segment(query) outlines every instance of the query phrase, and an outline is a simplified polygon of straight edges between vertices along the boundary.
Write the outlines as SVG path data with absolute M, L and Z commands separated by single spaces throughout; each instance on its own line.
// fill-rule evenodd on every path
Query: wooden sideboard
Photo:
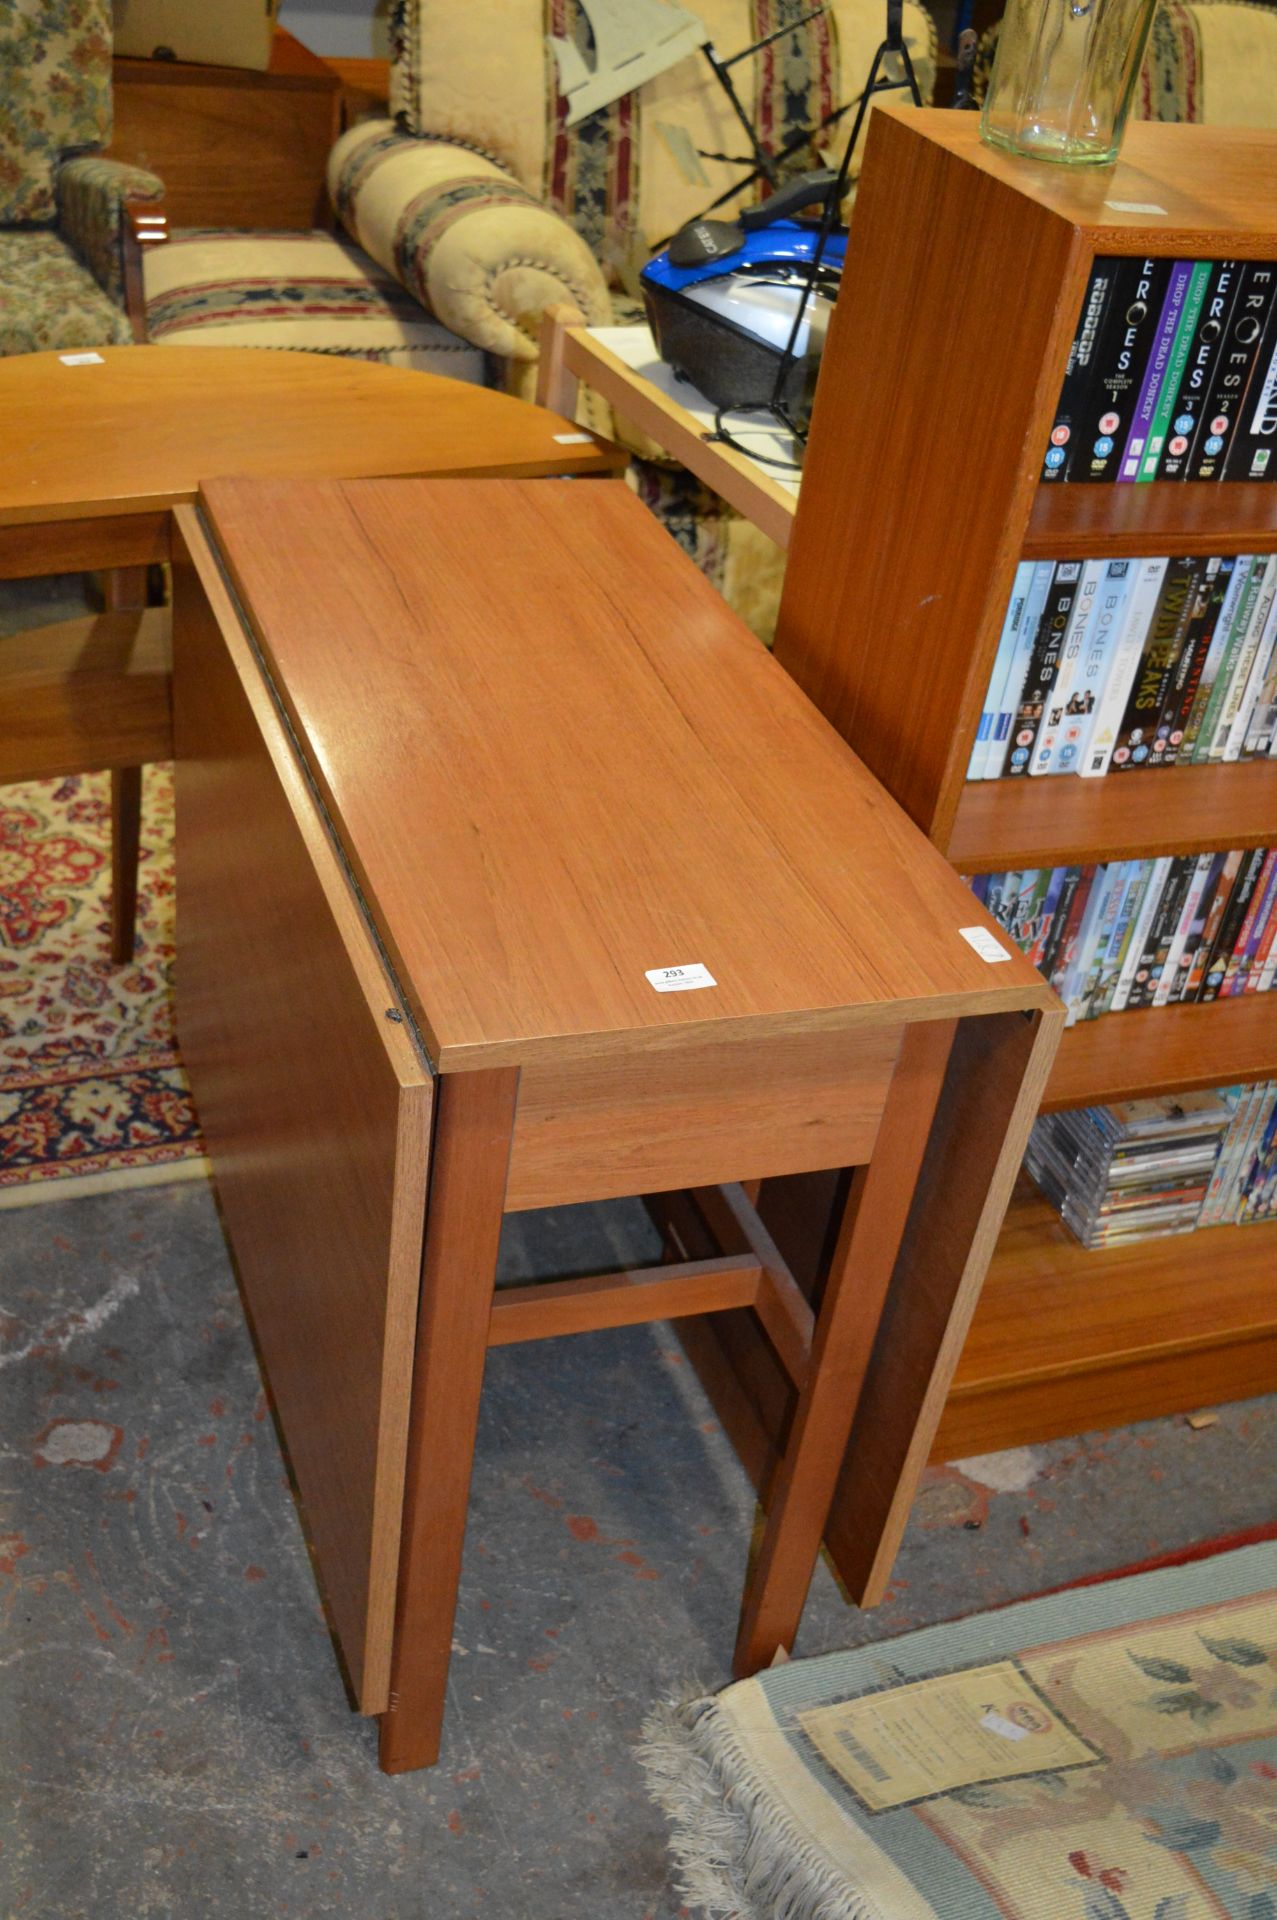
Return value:
M 151 169 L 166 182 L 168 219 L 175 228 L 206 226 L 302 230 L 331 223 L 324 182 L 327 156 L 340 127 L 341 80 L 336 71 L 285 31 L 276 32 L 270 66 L 265 72 L 170 61 L 118 57 L 114 62 L 115 131 L 110 155 Z

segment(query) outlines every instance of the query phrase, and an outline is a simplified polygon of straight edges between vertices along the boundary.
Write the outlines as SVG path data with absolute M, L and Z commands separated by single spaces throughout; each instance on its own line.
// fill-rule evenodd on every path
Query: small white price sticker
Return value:
M 989 930 L 980 926 L 959 928 L 960 935 L 982 959 L 991 964 L 1011 961 L 1012 953 L 1004 948 Z
M 1150 203 L 1107 199 L 1105 205 L 1118 212 L 1138 214 L 1159 217 L 1168 217 L 1166 208 L 1156 203 Z
M 651 969 L 645 972 L 645 978 L 657 992 L 679 992 L 714 987 L 718 984 L 702 963 L 681 966 Z
M 99 365 L 104 363 L 102 355 L 96 352 L 86 352 L 63 354 L 59 356 L 61 363 L 68 366 L 78 366 L 95 364 Z
M 560 433 L 553 436 L 556 443 L 565 445 L 580 444 L 589 444 L 591 440 L 591 435 L 583 432 L 575 433 Z

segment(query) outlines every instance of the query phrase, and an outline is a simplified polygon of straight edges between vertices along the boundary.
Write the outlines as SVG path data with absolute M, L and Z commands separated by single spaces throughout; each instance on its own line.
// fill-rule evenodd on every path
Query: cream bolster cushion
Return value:
M 511 359 L 535 360 L 540 316 L 551 305 L 567 302 L 579 308 L 593 324 L 607 324 L 612 313 L 603 274 L 585 244 L 562 219 L 491 161 L 459 146 L 402 134 L 389 119 L 359 123 L 338 140 L 329 158 L 328 185 L 340 221 L 354 240 L 448 328 L 486 350 Z

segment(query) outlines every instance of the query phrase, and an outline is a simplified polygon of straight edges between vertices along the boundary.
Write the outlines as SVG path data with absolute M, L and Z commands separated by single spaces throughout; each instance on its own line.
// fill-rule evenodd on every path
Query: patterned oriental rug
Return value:
M 129 967 L 113 968 L 109 958 L 110 841 L 108 775 L 100 774 L 0 788 L 0 1208 L 125 1185 L 153 1184 L 206 1173 L 202 1144 L 177 1050 L 172 997 L 173 938 L 172 781 L 170 769 L 155 767 L 145 773 L 136 958 Z
M 643 1759 L 653 1793 L 671 1818 L 684 1898 L 697 1913 L 743 1920 L 1277 1920 L 1277 1545 L 1270 1542 L 1185 1565 L 1057 1594 L 845 1653 L 785 1664 L 712 1697 L 660 1710 L 648 1721 Z

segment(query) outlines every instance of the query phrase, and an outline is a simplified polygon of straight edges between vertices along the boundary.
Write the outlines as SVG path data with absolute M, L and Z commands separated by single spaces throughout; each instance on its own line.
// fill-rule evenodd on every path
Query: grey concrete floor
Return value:
M 443 1920 L 472 1914 L 582 1920 L 651 1920 L 681 1911 L 667 1874 L 663 1825 L 643 1791 L 633 1749 L 645 1710 L 663 1695 L 725 1683 L 754 1500 L 668 1329 L 637 1329 L 493 1352 L 488 1365 L 441 1765 L 391 1780 L 376 1769 L 375 1725 L 349 1712 L 209 1188 L 196 1183 L 40 1205 L 0 1215 L 0 1761 L 0 1913 L 8 1920 L 113 1920 L 113 1916 L 351 1916 L 351 1920 Z M 847 1608 L 821 1566 L 803 1624 L 799 1655 L 887 1636 L 1272 1517 L 1277 1402 L 1229 1407 L 1203 1432 L 1169 1420 L 932 1471 L 921 1491 L 888 1601 L 872 1615 Z M 514 1221 L 502 1259 L 510 1278 L 650 1256 L 649 1231 L 638 1209 L 624 1205 Z

